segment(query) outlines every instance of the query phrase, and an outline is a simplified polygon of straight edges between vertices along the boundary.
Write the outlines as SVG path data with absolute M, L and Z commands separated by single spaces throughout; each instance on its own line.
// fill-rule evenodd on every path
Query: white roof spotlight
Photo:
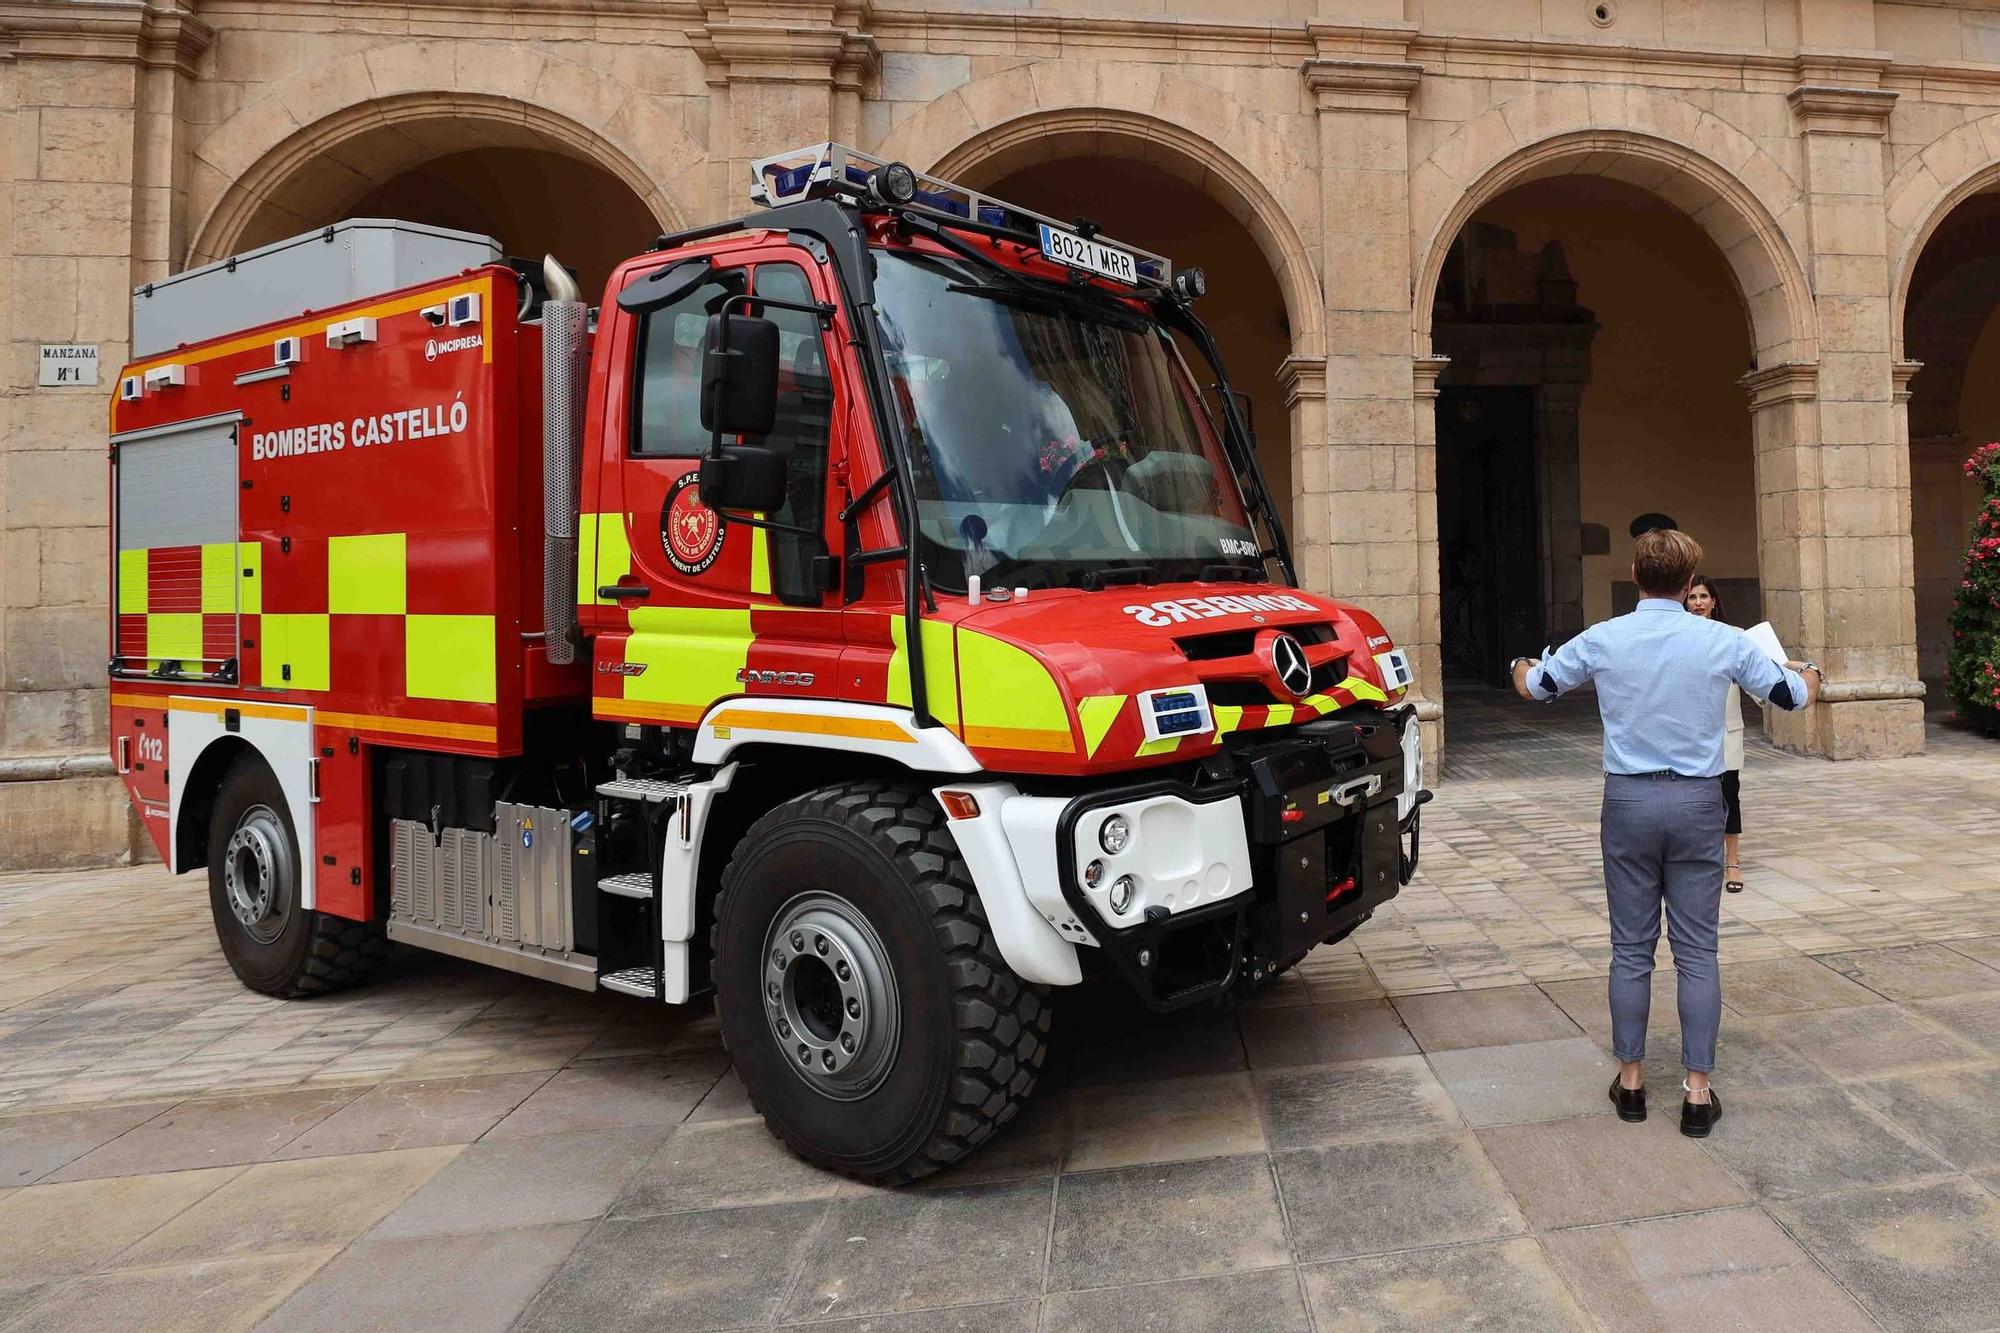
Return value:
M 915 173 L 907 164 L 894 160 L 874 170 L 868 177 L 868 189 L 882 203 L 900 206 L 912 202 L 916 196 L 917 182 Z

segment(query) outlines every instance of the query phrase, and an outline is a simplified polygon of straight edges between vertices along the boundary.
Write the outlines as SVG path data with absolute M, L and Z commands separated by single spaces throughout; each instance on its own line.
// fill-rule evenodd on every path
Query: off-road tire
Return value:
M 1019 1112 L 1045 1062 L 1051 1018 L 1047 987 L 1022 982 L 1007 966 L 992 937 L 977 893 L 941 811 L 928 792 L 876 780 L 835 785 L 802 795 L 767 813 L 747 830 L 723 874 L 710 937 L 722 1033 L 753 1104 L 776 1135 L 809 1162 L 879 1184 L 901 1184 L 930 1174 L 963 1158 Z M 894 1062 L 880 1084 L 856 1100 L 835 1101 L 794 1070 L 766 1018 L 762 986 L 764 935 L 785 905 L 807 890 L 836 893 L 867 916 L 894 968 L 901 1005 L 901 1039 Z
M 304 883 L 296 832 L 282 789 L 264 761 L 247 753 L 233 762 L 221 782 L 209 830 L 208 867 L 211 908 L 219 943 L 233 971 L 247 988 L 284 998 L 302 998 L 343 988 L 365 979 L 386 953 L 387 943 L 378 922 L 363 923 L 291 905 L 282 929 L 269 943 L 256 940 L 231 911 L 225 877 L 228 842 L 245 813 L 261 805 L 274 812 L 283 826 L 284 853 L 289 859 L 294 887 Z

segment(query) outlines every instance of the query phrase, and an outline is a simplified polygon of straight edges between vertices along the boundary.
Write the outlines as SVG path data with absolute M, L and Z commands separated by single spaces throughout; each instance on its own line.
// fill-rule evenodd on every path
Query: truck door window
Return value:
M 777 324 L 780 331 L 780 374 L 775 426 L 763 443 L 786 459 L 788 479 L 785 505 L 770 517 L 818 533 L 823 530 L 833 398 L 832 381 L 818 320 L 807 312 L 767 307 L 760 312 Z M 773 589 L 783 601 L 817 605 L 821 595 L 811 579 L 812 560 L 823 552 L 819 542 L 795 533 L 778 531 L 771 533 Z M 755 294 L 804 304 L 815 300 L 803 270 L 789 263 L 759 265 L 755 277 Z
M 647 313 L 641 321 L 637 357 L 636 395 L 631 453 L 646 457 L 697 457 L 708 451 L 711 436 L 701 428 L 699 406 L 702 340 L 709 316 L 719 311 L 726 298 L 746 291 L 746 270 L 723 270 L 676 302 Z

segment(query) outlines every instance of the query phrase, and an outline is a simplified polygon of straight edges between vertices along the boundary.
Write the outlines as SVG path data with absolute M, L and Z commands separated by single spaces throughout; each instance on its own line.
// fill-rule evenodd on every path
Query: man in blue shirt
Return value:
M 1604 731 L 1605 788 L 1601 833 L 1613 955 L 1609 984 L 1614 1054 L 1623 1066 L 1609 1093 L 1623 1120 L 1646 1118 L 1642 1063 L 1662 905 L 1675 961 L 1686 1076 L 1681 1128 L 1690 1137 L 1706 1137 L 1721 1109 L 1709 1086 L 1721 1009 L 1717 953 L 1720 898 L 1724 875 L 1723 729 L 1730 684 L 1784 709 L 1801 709 L 1816 701 L 1821 673 L 1811 663 L 1776 664 L 1728 625 L 1686 613 L 1683 603 L 1703 552 L 1693 539 L 1674 529 L 1656 529 L 1638 539 L 1631 573 L 1642 595 L 1634 612 L 1593 625 L 1542 661 L 1515 659 L 1514 688 L 1527 700 L 1549 701 L 1589 680 L 1595 684 Z

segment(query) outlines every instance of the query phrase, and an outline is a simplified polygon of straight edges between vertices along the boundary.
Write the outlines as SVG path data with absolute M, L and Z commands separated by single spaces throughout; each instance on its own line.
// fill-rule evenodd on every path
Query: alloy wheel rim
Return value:
M 831 893 L 813 892 L 794 897 L 776 915 L 764 941 L 761 983 L 767 1027 L 786 1063 L 815 1090 L 835 1100 L 857 1100 L 879 1085 L 893 1063 L 900 1037 L 900 1004 L 893 969 L 877 932 L 855 905 Z
M 230 911 L 252 939 L 263 945 L 274 942 L 286 927 L 294 898 L 291 861 L 286 852 L 288 840 L 282 819 L 269 807 L 259 804 L 248 809 L 239 820 L 224 851 L 224 885 Z

